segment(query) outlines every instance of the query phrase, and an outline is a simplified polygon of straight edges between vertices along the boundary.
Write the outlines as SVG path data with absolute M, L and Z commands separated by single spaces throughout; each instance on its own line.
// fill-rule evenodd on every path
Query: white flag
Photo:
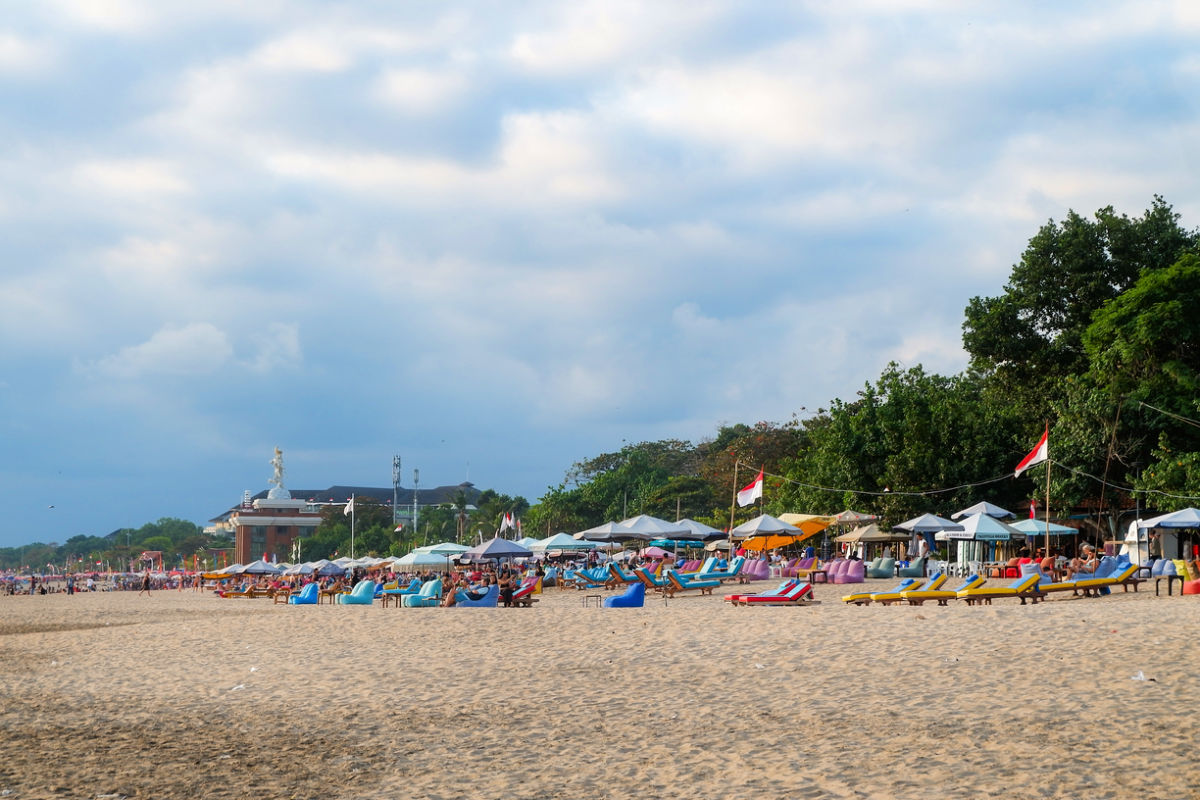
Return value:
M 344 515 L 348 516 L 352 514 L 354 510 L 354 498 L 353 496 L 344 508 Z

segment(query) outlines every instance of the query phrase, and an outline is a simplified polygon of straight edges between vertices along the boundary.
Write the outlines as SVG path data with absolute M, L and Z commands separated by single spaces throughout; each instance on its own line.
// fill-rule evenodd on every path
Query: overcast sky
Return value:
M 0 545 L 63 540 L 172 516 L 203 522 L 268 483 L 273 447 L 283 448 L 287 486 L 390 485 L 392 455 L 402 455 L 405 487 L 419 467 L 422 487 L 468 481 L 535 501 L 573 462 L 641 440 L 709 438 L 722 423 L 780 421 L 852 394 L 892 360 L 946 374 L 962 370 L 961 315 L 970 296 L 998 294 L 1026 242 L 1047 219 L 1107 206 L 1137 216 L 1159 192 L 1196 227 L 1200 5 L 1193 2 L 986 3 L 925 0 L 822 3 L 669 2 L 463 3 L 44 0 L 7 6 L 0 27 L 0 444 L 4 509 Z

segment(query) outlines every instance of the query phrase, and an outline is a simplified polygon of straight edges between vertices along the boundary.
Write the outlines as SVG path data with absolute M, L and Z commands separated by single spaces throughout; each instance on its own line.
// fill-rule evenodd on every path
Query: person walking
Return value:
M 144 592 L 149 598 L 150 594 L 151 581 L 148 569 L 143 575 L 141 583 L 141 589 L 139 590 L 138 597 Z

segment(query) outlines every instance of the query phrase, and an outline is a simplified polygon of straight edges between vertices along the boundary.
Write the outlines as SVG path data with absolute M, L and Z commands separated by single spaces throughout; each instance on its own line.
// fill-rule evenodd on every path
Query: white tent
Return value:
M 449 568 L 449 556 L 428 552 L 414 551 L 402 557 L 395 562 L 395 568 L 405 571 L 433 568 L 445 570 Z

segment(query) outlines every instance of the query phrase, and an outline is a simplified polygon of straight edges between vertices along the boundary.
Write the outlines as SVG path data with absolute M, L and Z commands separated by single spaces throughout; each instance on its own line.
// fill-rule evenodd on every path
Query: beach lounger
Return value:
M 368 579 L 364 579 L 359 581 L 351 592 L 338 595 L 335 599 L 337 604 L 346 605 L 371 605 L 374 599 L 375 581 Z
M 966 601 L 968 605 L 975 605 L 990 604 L 993 599 L 1018 597 L 1023 605 L 1028 598 L 1035 603 L 1039 600 L 1044 599 L 1044 594 L 1038 590 L 1040 575 L 1030 575 L 1015 579 L 1009 586 L 991 587 L 983 586 L 958 592 L 958 598 Z
M 592 570 L 577 570 L 567 573 L 564 583 L 572 586 L 577 589 L 596 589 L 603 588 L 608 578 L 608 573 L 607 568 L 595 568 L 602 571 L 598 573 Z
M 318 600 L 319 585 L 314 582 L 310 582 L 296 592 L 289 595 L 278 593 L 274 599 L 276 603 L 282 602 L 292 605 L 312 605 L 317 604 Z
M 1053 593 L 1067 591 L 1085 596 L 1098 596 L 1107 588 L 1120 584 L 1124 585 L 1128 581 L 1140 581 L 1136 576 L 1139 567 L 1130 563 L 1120 562 L 1115 573 L 1111 569 L 1105 570 L 1097 569 L 1098 575 L 1084 575 L 1074 580 L 1041 584 L 1038 589 L 1045 593 Z
M 725 570 L 711 569 L 705 571 L 703 567 L 696 575 L 696 579 L 701 580 L 706 580 L 713 579 L 723 582 L 737 579 L 742 571 L 746 564 L 746 559 L 742 556 L 737 556 L 729 563 L 729 567 Z
M 438 577 L 424 583 L 417 594 L 402 596 L 401 601 L 402 607 L 410 608 L 417 607 L 433 607 L 441 604 L 442 582 Z
M 986 581 L 976 573 L 968 576 L 960 586 L 950 590 L 930 590 L 922 589 L 908 590 L 901 593 L 901 598 L 911 605 L 921 605 L 928 600 L 932 600 L 943 606 L 948 605 L 948 601 L 957 599 L 959 592 L 982 586 Z
M 662 591 L 669 597 L 673 597 L 679 592 L 696 590 L 702 595 L 712 593 L 713 589 L 721 585 L 721 581 L 717 579 L 694 579 L 683 577 L 673 569 L 668 568 L 664 573 L 667 582 Z
M 513 606 L 532 607 L 532 604 L 538 600 L 533 594 L 537 584 L 537 578 L 535 577 L 526 578 L 518 588 L 513 593 L 511 602 Z
M 787 591 L 781 594 L 743 595 L 736 601 L 735 605 L 747 606 L 766 605 L 776 606 L 783 605 L 814 605 L 820 602 L 813 599 L 813 586 L 807 582 L 795 582 Z
M 783 581 L 774 589 L 762 592 L 757 594 L 764 596 L 773 595 L 777 596 L 781 595 L 794 586 L 798 582 L 794 577 Z M 736 603 L 740 597 L 753 596 L 750 594 L 738 594 L 724 595 L 724 601 Z
M 938 591 L 947 580 L 947 576 L 940 571 L 932 575 L 921 585 L 912 589 L 906 589 L 899 592 L 891 592 L 875 593 L 871 595 L 871 601 L 886 605 L 902 602 L 904 593 L 910 591 Z
M 914 578 L 905 578 L 894 588 L 885 592 L 859 592 L 846 595 L 842 597 L 843 602 L 847 604 L 864 605 L 870 604 L 876 594 L 884 594 L 899 595 L 900 593 L 917 587 L 920 581 Z
M 633 570 L 634 573 L 648 590 L 657 591 L 663 591 L 667 584 L 666 579 L 658 577 L 642 566 Z
M 459 590 L 456 594 L 455 607 L 497 607 L 499 598 L 499 588 L 498 584 L 491 584 L 483 594 L 477 598 L 473 598 L 469 592 Z
M 644 606 L 645 585 L 638 579 L 635 583 L 630 584 L 626 590 L 620 594 L 606 598 L 602 601 L 602 606 L 606 608 L 639 608 Z
M 400 606 L 402 597 L 415 594 L 421 589 L 421 580 L 418 578 L 413 578 L 410 583 L 403 587 L 389 589 L 385 589 L 377 595 L 385 609 L 394 600 L 398 608 Z
M 607 566 L 609 574 L 609 579 L 606 583 L 606 588 L 615 588 L 619 585 L 627 585 L 641 582 L 637 576 L 631 572 L 627 572 L 620 566 L 614 562 L 610 562 Z

